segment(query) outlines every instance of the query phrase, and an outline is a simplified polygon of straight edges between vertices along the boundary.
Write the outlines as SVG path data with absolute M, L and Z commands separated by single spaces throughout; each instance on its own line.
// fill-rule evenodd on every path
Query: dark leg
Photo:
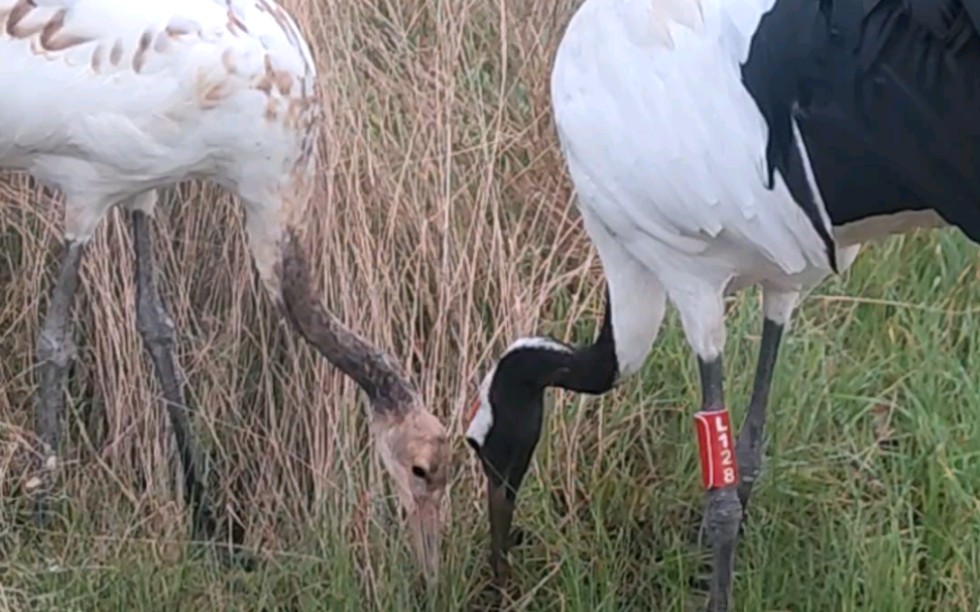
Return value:
M 738 488 L 738 496 L 742 506 L 743 514 L 746 513 L 753 486 L 761 470 L 764 426 L 773 373 L 777 357 L 784 326 L 766 317 L 764 322 L 757 367 L 751 399 L 737 442 L 736 451 L 740 475 L 740 482 Z
M 706 490 L 705 525 L 713 553 L 713 569 L 708 606 L 708 611 L 719 612 L 728 610 L 731 598 L 735 550 L 742 514 L 742 510 L 737 493 L 737 470 L 732 446 L 730 428 L 724 407 L 722 357 L 709 362 L 699 359 L 703 401 L 702 410 L 697 416 L 702 452 L 708 454 L 713 458 L 709 463 L 702 458 Z
M 193 538 L 198 539 L 210 539 L 215 534 L 215 522 L 206 495 L 205 488 L 197 468 L 199 454 L 190 419 L 190 408 L 184 397 L 182 374 L 173 356 L 174 328 L 156 288 L 150 218 L 142 211 L 135 211 L 131 214 L 136 257 L 137 303 L 137 325 L 146 349 L 152 360 L 161 385 L 169 416 L 174 432 L 183 472 L 184 487 L 192 512 Z
M 66 378 L 76 351 L 72 336 L 70 316 L 78 282 L 80 266 L 84 250 L 84 244 L 68 241 L 65 245 L 61 266 L 56 283 L 52 290 L 48 311 L 36 342 L 36 353 L 39 384 L 36 428 L 42 443 L 42 453 L 40 469 L 40 485 L 35 497 L 35 519 L 41 526 L 46 523 L 48 490 L 58 463 L 57 456 L 59 448 Z

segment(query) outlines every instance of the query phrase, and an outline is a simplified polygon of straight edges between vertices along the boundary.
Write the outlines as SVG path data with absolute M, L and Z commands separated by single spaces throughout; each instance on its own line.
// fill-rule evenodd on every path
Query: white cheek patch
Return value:
M 492 410 L 488 402 L 481 399 L 479 407 L 467 431 L 467 438 L 471 440 L 481 447 L 485 444 L 486 437 L 493 425 L 493 419 Z
M 482 447 L 493 424 L 493 414 L 489 399 L 489 390 L 492 379 L 495 372 L 495 367 L 486 376 L 480 386 L 478 399 L 476 400 L 477 406 L 473 413 L 469 418 L 466 434 L 467 438 Z
M 489 396 L 490 388 L 496 369 L 496 365 L 485 377 L 480 386 L 477 404 L 468 417 L 469 421 L 467 425 L 466 437 L 482 448 L 493 425 L 493 411 Z M 550 338 L 538 337 L 528 337 L 516 340 L 500 357 L 497 363 L 515 350 L 527 349 L 548 350 L 562 352 L 572 352 L 571 348 Z

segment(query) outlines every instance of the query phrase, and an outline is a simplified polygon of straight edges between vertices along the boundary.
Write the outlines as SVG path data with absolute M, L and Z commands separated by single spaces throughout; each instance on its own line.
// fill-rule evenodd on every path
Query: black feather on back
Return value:
M 779 0 L 760 23 L 742 74 L 744 80 L 770 126 L 770 163 L 780 170 L 791 150 L 784 133 L 796 102 L 802 134 L 827 211 L 835 225 L 899 211 L 930 208 L 980 242 L 980 53 L 980 0 Z M 810 203 L 793 194 L 805 212 Z

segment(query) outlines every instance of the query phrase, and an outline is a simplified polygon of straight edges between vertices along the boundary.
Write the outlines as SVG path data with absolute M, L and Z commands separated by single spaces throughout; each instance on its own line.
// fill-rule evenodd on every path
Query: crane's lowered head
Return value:
M 491 540 L 491 563 L 498 580 L 507 574 L 506 554 L 510 544 L 510 532 L 518 491 L 523 481 L 542 431 L 545 390 L 549 387 L 557 387 L 581 393 L 602 394 L 612 389 L 620 375 L 612 324 L 610 295 L 607 287 L 605 312 L 597 338 L 592 344 L 574 347 L 549 337 L 532 337 L 518 339 L 507 348 L 480 384 L 478 396 L 467 415 L 466 440 L 480 460 L 487 478 L 487 493 Z
M 611 332 L 606 325 L 595 344 L 580 348 L 574 348 L 551 338 L 541 337 L 519 339 L 508 348 L 483 380 L 478 396 L 467 415 L 466 440 L 480 460 L 487 477 L 487 494 L 491 541 L 491 563 L 498 580 L 507 574 L 506 554 L 510 544 L 510 530 L 516 503 L 516 496 L 527 471 L 542 430 L 545 388 L 553 386 L 588 393 L 602 393 L 611 388 L 616 378 L 617 367 L 611 342 Z
M 403 375 L 397 362 L 385 352 L 347 328 L 321 305 L 312 292 L 308 264 L 295 236 L 288 235 L 282 245 L 281 285 L 282 289 L 282 310 L 304 338 L 335 366 L 356 382 L 366 394 L 371 404 L 370 425 L 377 451 L 394 482 L 400 502 L 407 515 L 413 548 L 427 583 L 433 583 L 438 576 L 441 523 L 441 504 L 447 484 L 450 456 L 447 431 L 440 421 L 425 408 L 414 385 Z
M 428 582 L 434 582 L 438 574 L 441 526 L 441 506 L 448 478 L 449 454 L 447 431 L 435 416 L 421 408 L 388 417 L 375 416 L 372 420 L 372 428 L 381 459 L 394 481 L 400 502 L 406 513 L 410 527 L 413 548 Z

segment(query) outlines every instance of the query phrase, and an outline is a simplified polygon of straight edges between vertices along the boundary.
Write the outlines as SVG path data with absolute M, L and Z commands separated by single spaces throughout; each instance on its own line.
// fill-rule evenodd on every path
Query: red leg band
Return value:
M 738 478 L 738 471 L 728 409 L 721 409 L 695 413 L 695 422 L 698 440 L 702 478 L 702 483 L 705 489 L 723 488 L 737 484 Z

